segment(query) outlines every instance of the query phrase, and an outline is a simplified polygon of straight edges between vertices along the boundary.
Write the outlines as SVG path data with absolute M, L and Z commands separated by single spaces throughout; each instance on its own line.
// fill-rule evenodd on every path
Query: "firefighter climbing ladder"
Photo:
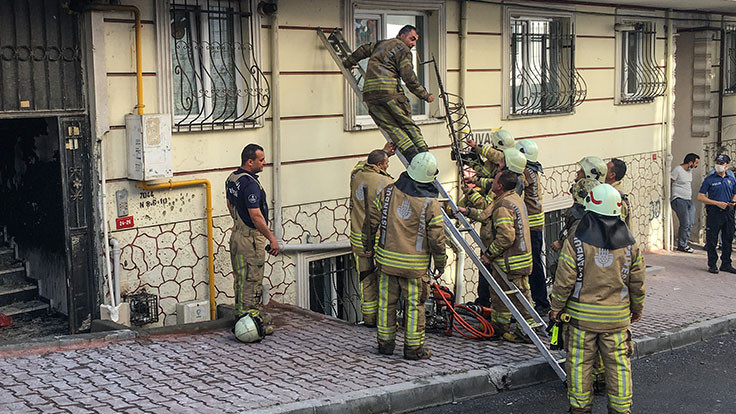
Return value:
M 450 195 L 436 179 L 434 184 L 442 196 L 447 199 L 453 211 L 457 213 L 455 217 L 460 223 L 460 228 L 455 226 L 451 217 L 443 210 L 443 215 L 445 227 L 460 244 L 468 256 L 479 270 L 480 274 L 484 277 L 510 311 L 525 334 L 529 337 L 558 376 L 562 381 L 566 381 L 566 374 L 555 358 L 533 330 L 537 327 L 546 327 L 545 323 L 519 290 L 508 280 L 504 272 L 494 262 L 493 266 L 511 289 L 504 291 L 491 275 L 471 246 L 461 233 L 468 233 L 481 250 L 486 249 L 478 234 L 465 217 L 457 211 L 457 207 Z M 324 44 L 350 86 L 360 99 L 361 95 L 360 82 L 365 76 L 365 71 L 359 66 L 352 70 L 346 69 L 342 63 L 352 52 L 341 33 L 340 29 L 332 29 L 328 35 L 324 29 L 317 28 L 318 35 Z M 509 295 L 515 295 L 535 320 L 535 324 L 531 325 L 523 318 L 520 312 L 509 299 Z M 406 167 L 408 163 L 403 155 L 397 151 L 397 156 Z M 379 129 L 388 142 L 392 142 L 389 136 L 384 130 Z M 448 99 L 444 95 L 441 99 Z

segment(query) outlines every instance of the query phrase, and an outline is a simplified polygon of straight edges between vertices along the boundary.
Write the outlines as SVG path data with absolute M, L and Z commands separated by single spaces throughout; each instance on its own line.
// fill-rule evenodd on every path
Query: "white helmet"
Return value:
M 585 200 L 585 207 L 586 211 L 591 211 L 606 216 L 620 216 L 621 213 L 622 201 L 620 193 L 610 185 L 605 183 L 595 186 L 589 193 Z
M 506 130 L 500 129 L 501 130 L 493 131 L 491 139 L 492 146 L 497 149 L 501 150 L 514 147 L 514 137 L 510 132 Z
M 518 174 L 522 174 L 526 166 L 527 160 L 525 156 L 518 150 L 514 148 L 507 148 L 503 150 L 505 163 L 507 168 L 512 171 Z
M 593 156 L 587 156 L 580 160 L 579 164 L 584 173 L 586 178 L 590 178 L 595 179 L 604 184 L 608 169 L 608 165 L 601 158 Z
M 238 319 L 233 330 L 235 336 L 239 341 L 247 343 L 260 342 L 265 336 L 265 332 L 262 320 L 257 310 L 252 310 L 247 313 Z
M 415 181 L 421 183 L 429 183 L 433 182 L 439 172 L 437 168 L 437 162 L 435 157 L 430 152 L 426 151 L 427 152 L 421 152 L 415 156 L 413 158 L 407 170 L 408 175 Z
M 515 148 L 525 155 L 525 156 L 529 162 L 537 162 L 538 158 L 538 147 L 536 143 L 532 140 L 528 139 L 524 139 L 519 141 L 515 143 Z

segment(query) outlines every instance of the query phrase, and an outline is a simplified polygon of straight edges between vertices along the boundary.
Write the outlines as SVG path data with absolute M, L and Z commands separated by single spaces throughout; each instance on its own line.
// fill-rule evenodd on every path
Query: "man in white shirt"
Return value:
M 689 239 L 694 220 L 695 211 L 692 199 L 692 169 L 697 168 L 699 161 L 699 155 L 694 153 L 690 153 L 685 156 L 683 163 L 675 167 L 671 173 L 671 205 L 677 216 L 679 221 L 679 225 L 676 250 L 693 254 L 693 250 L 688 244 Z

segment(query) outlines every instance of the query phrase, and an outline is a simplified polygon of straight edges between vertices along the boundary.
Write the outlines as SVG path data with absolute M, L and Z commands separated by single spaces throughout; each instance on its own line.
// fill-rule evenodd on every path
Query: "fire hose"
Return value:
M 450 312 L 450 317 L 445 335 L 451 336 L 453 330 L 468 339 L 491 339 L 494 335 L 494 330 L 490 322 L 478 312 L 470 307 L 465 305 L 455 305 L 448 299 L 450 291 L 446 292 L 438 283 L 432 283 L 432 288 L 436 299 L 440 299 Z M 476 328 L 461 315 L 458 310 L 466 312 L 477 319 L 480 325 L 480 329 Z

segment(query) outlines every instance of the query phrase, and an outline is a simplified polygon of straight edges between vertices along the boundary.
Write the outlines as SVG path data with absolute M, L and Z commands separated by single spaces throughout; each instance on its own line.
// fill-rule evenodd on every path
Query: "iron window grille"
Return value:
M 341 255 L 309 261 L 309 306 L 312 311 L 341 319 L 349 322 L 356 323 L 362 319 L 361 304 L 361 291 L 359 279 L 352 254 L 345 254 Z
M 725 78 L 724 93 L 736 93 L 736 26 L 728 26 L 725 32 L 725 53 L 724 57 L 725 73 Z
M 560 239 L 565 225 L 565 217 L 566 209 L 545 212 L 545 226 L 544 231 L 545 251 L 544 260 L 545 258 L 546 284 L 548 286 L 552 286 L 554 282 L 554 277 L 556 272 L 559 255 L 559 252 L 552 249 L 551 244 L 555 241 Z
M 656 35 L 656 28 L 654 22 L 638 22 L 630 25 L 631 30 L 624 30 L 620 31 L 621 41 L 621 69 L 620 74 L 621 78 L 620 103 L 640 103 L 651 102 L 658 96 L 662 95 L 666 88 L 666 80 L 664 70 L 657 65 L 655 49 Z
M 569 18 L 544 18 L 512 17 L 510 24 L 511 29 L 510 54 L 510 116 L 521 116 L 566 113 L 572 112 L 574 107 L 580 105 L 587 95 L 587 85 L 575 68 L 575 50 L 573 26 Z
M 176 132 L 221 129 L 230 129 L 252 125 L 266 112 L 270 104 L 270 91 L 268 80 L 257 64 L 252 41 L 255 29 L 249 6 L 241 8 L 241 1 L 223 0 L 184 0 L 171 4 L 170 13 L 171 35 L 171 52 L 173 75 L 173 107 L 174 117 L 173 128 Z

